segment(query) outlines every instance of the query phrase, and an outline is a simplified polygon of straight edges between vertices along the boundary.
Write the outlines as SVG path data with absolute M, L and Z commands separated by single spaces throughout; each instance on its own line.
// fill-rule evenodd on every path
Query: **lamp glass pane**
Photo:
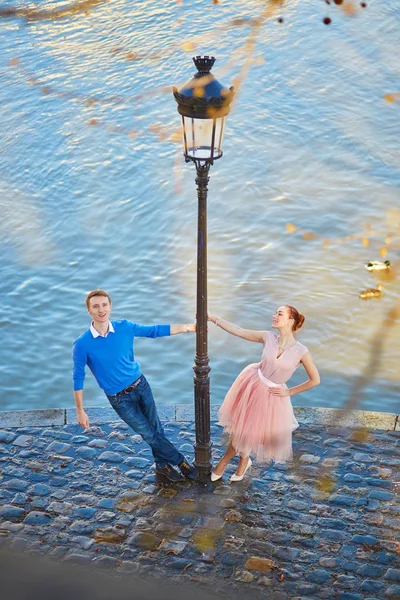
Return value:
M 201 160 L 214 159 L 219 158 L 222 154 L 222 147 L 225 119 L 226 117 L 212 119 L 203 119 L 187 117 L 183 116 L 183 129 L 185 153 L 191 158 Z M 211 147 L 213 136 L 213 129 L 215 126 L 214 141 L 214 147 L 213 152 Z

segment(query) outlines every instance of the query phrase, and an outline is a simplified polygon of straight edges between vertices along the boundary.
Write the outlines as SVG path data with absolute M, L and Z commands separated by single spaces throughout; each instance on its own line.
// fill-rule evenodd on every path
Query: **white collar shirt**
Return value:
M 96 330 L 92 322 L 90 326 L 90 331 L 93 337 L 93 338 L 102 337 L 107 337 L 109 333 L 115 333 L 114 328 L 110 320 L 108 323 L 108 329 L 105 335 L 103 336 Z

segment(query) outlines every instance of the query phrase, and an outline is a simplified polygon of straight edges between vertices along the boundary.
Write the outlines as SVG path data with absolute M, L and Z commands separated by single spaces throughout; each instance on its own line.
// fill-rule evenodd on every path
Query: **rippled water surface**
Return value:
M 244 46 L 251 31 L 249 20 L 262 14 L 266 1 L 225 0 L 215 6 L 211 1 L 110 0 L 88 11 L 63 18 L 29 21 L 19 16 L 0 19 L 1 106 L 0 135 L 0 236 L 2 305 L 0 363 L 1 409 L 17 409 L 72 406 L 71 343 L 89 324 L 84 302 L 86 292 L 98 286 L 107 289 L 113 298 L 114 318 L 127 318 L 142 323 L 191 321 L 195 312 L 197 205 L 193 166 L 184 164 L 179 138 L 179 119 L 169 85 L 184 83 L 194 72 L 191 55 L 211 54 L 218 58 L 213 72 L 226 85 L 236 82 L 237 98 L 228 122 L 223 157 L 212 166 L 209 190 L 209 305 L 211 311 L 248 328 L 268 328 L 276 305 L 294 303 L 307 317 L 298 339 L 308 345 L 323 378 L 320 387 L 293 398 L 294 405 L 344 407 L 357 390 L 358 408 L 399 412 L 400 319 L 385 320 L 399 295 L 400 171 L 399 128 L 400 102 L 385 102 L 384 94 L 400 92 L 400 21 L 397 0 L 372 1 L 351 18 L 332 4 L 330 26 L 321 23 L 328 10 L 323 2 L 292 1 L 260 26 L 254 46 Z M 136 354 L 160 404 L 193 403 L 193 374 L 194 336 L 183 335 L 159 340 L 138 339 Z M 261 348 L 210 326 L 211 402 L 217 405 L 242 366 L 259 359 Z M 378 259 L 386 242 L 393 269 L 386 276 L 367 273 L 364 263 Z M 107 401 L 89 373 L 85 388 L 86 406 L 106 405 Z M 363 302 L 358 292 L 383 283 L 382 296 Z M 299 368 L 293 382 L 304 380 L 305 373 Z M 288 222 L 298 228 L 290 234 Z

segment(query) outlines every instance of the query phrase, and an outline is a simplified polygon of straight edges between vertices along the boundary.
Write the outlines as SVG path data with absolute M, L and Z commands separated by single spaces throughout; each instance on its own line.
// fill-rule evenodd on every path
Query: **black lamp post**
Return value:
M 214 57 L 205 56 L 192 58 L 198 71 L 193 78 L 178 89 L 174 87 L 173 93 L 178 105 L 178 111 L 182 118 L 183 141 L 185 161 L 195 163 L 197 176 L 196 180 L 198 200 L 197 276 L 197 304 L 196 353 L 194 363 L 194 392 L 196 441 L 194 446 L 195 452 L 195 464 L 201 474 L 208 475 L 211 471 L 210 408 L 210 391 L 207 325 L 207 188 L 209 179 L 208 172 L 214 161 L 222 156 L 222 144 L 226 117 L 229 112 L 234 93 L 233 86 L 228 90 L 219 83 L 210 72 L 215 61 Z

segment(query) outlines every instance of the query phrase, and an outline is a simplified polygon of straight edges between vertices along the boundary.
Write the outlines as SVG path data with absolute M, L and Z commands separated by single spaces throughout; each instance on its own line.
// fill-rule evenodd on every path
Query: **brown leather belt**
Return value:
M 113 395 L 117 397 L 118 397 L 126 394 L 132 391 L 139 385 L 141 381 L 141 377 L 140 376 L 137 380 L 121 391 L 116 394 Z

